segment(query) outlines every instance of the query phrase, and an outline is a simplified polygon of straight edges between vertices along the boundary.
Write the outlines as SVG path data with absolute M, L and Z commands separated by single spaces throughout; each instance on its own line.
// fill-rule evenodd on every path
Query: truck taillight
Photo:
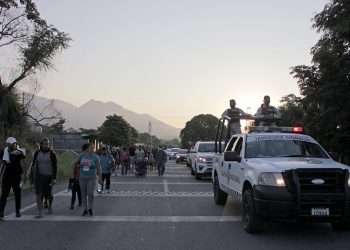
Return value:
M 302 127 L 293 127 L 292 132 L 295 133 L 304 133 L 304 128 Z

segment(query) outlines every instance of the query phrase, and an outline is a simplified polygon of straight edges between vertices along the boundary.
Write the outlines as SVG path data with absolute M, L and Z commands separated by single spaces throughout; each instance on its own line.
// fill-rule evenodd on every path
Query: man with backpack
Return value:
M 39 150 L 37 150 L 34 154 L 32 165 L 32 174 L 33 182 L 35 187 L 37 206 L 38 210 L 38 214 L 35 218 L 42 218 L 43 203 L 43 199 L 48 200 L 48 213 L 51 214 L 52 212 L 52 206 L 53 200 L 52 187 L 56 184 L 57 170 L 57 159 L 56 155 L 50 148 L 50 143 L 48 138 L 46 138 L 41 141 Z

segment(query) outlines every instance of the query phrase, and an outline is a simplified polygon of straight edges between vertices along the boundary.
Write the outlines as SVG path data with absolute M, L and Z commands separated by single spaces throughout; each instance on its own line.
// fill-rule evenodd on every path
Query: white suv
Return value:
M 217 162 L 214 166 L 212 174 L 215 203 L 222 205 L 226 203 L 227 195 L 231 195 L 242 202 L 242 221 L 245 230 L 251 234 L 262 230 L 265 221 L 270 220 L 284 221 L 285 220 L 300 221 L 331 222 L 334 229 L 350 229 L 350 190 L 349 167 L 334 161 L 326 151 L 314 139 L 309 136 L 301 134 L 276 132 L 266 132 L 260 133 L 255 132 L 251 133 L 234 135 L 228 143 L 223 153 L 217 152 Z M 293 128 L 296 132 L 301 131 Z
M 195 176 L 197 180 L 204 176 L 211 176 L 215 155 L 215 142 L 211 141 L 200 141 L 195 144 L 195 145 L 191 151 L 190 154 L 191 170 L 191 174 Z

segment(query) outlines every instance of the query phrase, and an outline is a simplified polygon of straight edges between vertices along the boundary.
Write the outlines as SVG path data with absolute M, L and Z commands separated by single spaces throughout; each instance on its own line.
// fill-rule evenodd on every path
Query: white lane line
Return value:
M 25 207 L 21 208 L 21 213 L 25 212 L 33 208 L 37 207 L 36 201 L 35 203 L 33 203 Z M 65 193 L 64 191 L 60 191 L 52 195 L 55 197 L 56 196 L 60 196 L 60 195 Z M 15 215 L 15 213 L 12 213 L 6 216 L 7 217 L 14 217 Z
M 108 194 L 96 194 L 95 197 L 213 197 L 213 193 L 211 192 L 165 192 L 145 191 L 117 191 L 119 192 L 115 192 Z M 58 195 L 55 196 L 58 197 L 67 197 L 72 196 L 68 193 L 62 193 Z
M 194 178 L 193 176 L 189 175 L 171 174 L 173 175 L 165 175 L 161 177 L 157 176 L 159 175 L 152 174 L 151 175 L 147 175 L 146 178 L 149 177 L 158 177 L 159 179 L 161 178 L 165 178 L 163 177 L 168 178 Z M 135 178 L 135 175 L 130 175 L 126 176 L 123 176 L 121 177 L 132 178 L 130 177 Z
M 169 189 L 168 185 L 167 180 L 163 180 L 164 187 L 164 191 L 166 194 L 169 193 Z
M 163 182 L 111 182 L 111 184 L 118 185 L 162 185 L 165 183 Z M 203 182 L 204 183 L 200 182 L 167 182 L 168 185 L 212 185 L 212 183 L 208 182 L 207 183 Z
M 33 215 L 24 215 L 20 218 L 16 218 L 13 216 L 6 218 L 6 221 L 19 221 L 52 222 L 146 222 L 150 223 L 159 222 L 163 223 L 166 222 L 171 223 L 192 222 L 237 222 L 241 221 L 241 216 L 98 216 L 90 217 L 54 215 L 46 216 L 40 219 L 35 219 Z

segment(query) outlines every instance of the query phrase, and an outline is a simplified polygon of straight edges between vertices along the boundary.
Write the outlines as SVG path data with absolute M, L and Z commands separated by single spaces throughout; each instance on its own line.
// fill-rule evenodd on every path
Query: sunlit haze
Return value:
M 270 0 L 265 1 L 257 0 L 250 1 L 226 0 L 190 0 L 166 1 L 162 0 L 136 1 L 106 0 L 101 1 L 83 0 L 63 0 L 57 1 L 39 0 L 38 6 L 42 14 L 48 21 L 69 34 L 73 39 L 71 47 L 55 59 L 55 71 L 51 71 L 40 77 L 42 88 L 40 95 L 59 99 L 79 105 L 91 99 L 116 102 L 128 109 L 141 113 L 148 113 L 163 121 L 180 128 L 194 115 L 202 113 L 209 113 L 219 116 L 227 106 L 230 98 L 235 98 L 239 107 L 253 114 L 266 93 L 272 97 L 272 104 L 277 105 L 282 96 L 291 93 L 298 93 L 297 83 L 289 74 L 291 66 L 302 64 L 309 64 L 311 58 L 309 54 L 310 49 L 317 40 L 318 36 L 312 28 L 311 17 L 322 9 L 327 0 L 296 0 L 292 1 Z

